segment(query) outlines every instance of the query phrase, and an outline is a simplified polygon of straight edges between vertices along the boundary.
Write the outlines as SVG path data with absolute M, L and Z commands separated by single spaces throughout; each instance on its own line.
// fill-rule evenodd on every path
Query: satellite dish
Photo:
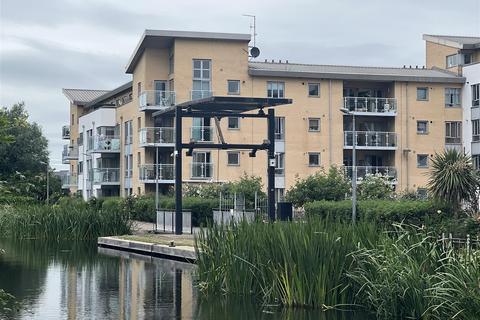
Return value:
M 260 51 L 258 47 L 252 47 L 250 50 L 250 56 L 254 58 L 258 57 L 260 55 Z

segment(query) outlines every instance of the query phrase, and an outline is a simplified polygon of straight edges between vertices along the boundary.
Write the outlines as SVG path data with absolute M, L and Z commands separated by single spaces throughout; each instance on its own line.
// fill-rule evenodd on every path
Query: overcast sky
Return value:
M 64 168 L 61 164 L 62 145 L 68 141 L 61 139 L 61 126 L 69 123 L 69 103 L 62 93 L 62 88 L 111 89 L 131 79 L 124 72 L 126 63 L 144 29 L 160 29 L 250 33 L 250 20 L 241 14 L 247 13 L 257 15 L 257 45 L 262 50 L 259 59 L 287 59 L 291 62 L 383 66 L 424 65 L 424 43 L 421 38 L 424 33 L 480 36 L 480 0 L 329 0 L 298 0 L 294 1 L 248 0 L 235 1 L 207 0 L 199 1 L 133 0 L 0 0 L 0 106 L 8 106 L 24 100 L 32 119 L 41 125 L 48 139 L 52 165 L 57 169 Z

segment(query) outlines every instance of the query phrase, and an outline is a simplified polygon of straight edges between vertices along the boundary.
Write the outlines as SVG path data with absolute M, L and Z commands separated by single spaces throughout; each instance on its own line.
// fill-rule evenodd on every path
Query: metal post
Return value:
M 355 119 L 355 115 L 356 114 L 352 113 L 353 133 L 352 159 L 353 164 L 352 179 L 352 223 L 355 224 L 356 220 L 356 208 L 357 196 L 356 192 L 357 182 L 357 178 L 356 157 L 356 145 L 357 141 L 356 136 Z
M 49 162 L 47 159 L 46 168 L 46 183 L 47 187 L 46 198 L 46 203 L 48 206 L 49 202 Z
M 156 215 L 159 209 L 159 180 L 158 182 L 159 176 L 159 154 L 158 145 L 156 148 L 156 159 L 155 163 L 156 175 L 156 180 L 155 184 L 156 184 L 155 203 Z
M 177 106 L 175 110 L 175 153 L 174 151 L 175 158 L 175 234 L 182 234 L 183 217 L 182 216 L 182 110 L 180 106 Z
M 269 142 L 268 155 L 268 167 L 267 171 L 268 179 L 268 214 L 270 221 L 274 222 L 276 217 L 275 210 L 275 113 L 273 108 L 268 109 L 268 138 Z

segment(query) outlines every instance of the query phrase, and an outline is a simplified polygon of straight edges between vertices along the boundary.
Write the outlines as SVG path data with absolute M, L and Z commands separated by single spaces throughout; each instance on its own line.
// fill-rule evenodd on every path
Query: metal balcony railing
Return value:
M 141 93 L 139 97 L 139 111 L 150 110 L 158 110 L 175 105 L 175 93 L 176 92 L 172 91 L 147 90 Z
M 174 180 L 174 164 L 145 164 L 139 166 L 139 180 L 144 182 L 148 181 L 155 182 L 157 179 L 157 173 L 158 175 L 158 180 L 161 181 L 170 180 Z
M 397 102 L 395 98 L 384 98 L 362 97 L 344 97 L 344 107 L 349 110 L 354 112 L 375 113 L 381 113 L 396 114 L 397 106 Z
M 79 154 L 77 145 L 67 145 L 69 144 L 65 145 L 64 146 L 62 154 L 62 163 L 67 164 L 65 163 L 69 163 L 70 160 L 78 160 L 78 154 Z
M 61 185 L 62 189 L 68 189 L 71 187 L 76 187 L 77 185 L 77 175 L 74 175 L 68 174 L 61 177 Z
M 92 168 L 89 178 L 89 180 L 93 180 L 93 184 L 119 184 L 120 180 L 120 169 L 118 168 L 94 168 L 93 170 Z
M 120 137 L 118 136 L 94 135 L 96 136 L 88 137 L 88 146 L 87 150 L 95 152 L 120 152 Z
M 208 179 L 213 177 L 213 163 L 197 162 L 192 162 L 191 165 L 191 177 L 194 179 Z
M 70 126 L 68 125 L 64 125 L 62 128 L 62 139 L 70 139 Z
M 397 136 L 395 132 L 366 131 L 355 131 L 356 141 L 356 148 L 363 149 L 395 149 L 397 146 Z M 344 147 L 349 148 L 353 146 L 353 131 L 344 131 Z
M 366 175 L 377 175 L 377 174 L 391 178 L 393 180 L 397 180 L 397 171 L 395 167 L 391 166 L 357 166 L 356 168 L 357 176 L 357 180 L 364 179 Z M 351 179 L 353 175 L 353 166 L 344 166 L 345 174 Z
M 175 131 L 173 127 L 150 127 L 148 128 L 142 128 L 140 131 L 140 145 L 147 146 L 145 145 L 150 145 L 154 146 L 164 144 L 173 144 L 175 141 Z
M 192 126 L 191 129 L 191 140 L 198 142 L 213 142 L 213 137 L 214 133 L 213 131 L 213 127 L 207 126 Z
M 191 100 L 195 100 L 209 97 L 213 96 L 213 91 L 205 90 L 193 90 L 190 92 L 190 96 Z

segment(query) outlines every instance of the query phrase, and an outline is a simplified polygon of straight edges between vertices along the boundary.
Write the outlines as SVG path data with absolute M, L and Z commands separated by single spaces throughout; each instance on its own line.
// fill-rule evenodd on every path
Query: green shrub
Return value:
M 135 220 L 150 222 L 156 222 L 155 207 L 155 199 L 147 196 L 143 196 L 138 198 L 133 201 L 132 210 L 130 213 L 131 218 Z
M 183 208 L 186 210 L 190 210 L 192 214 L 192 226 L 196 227 L 207 224 L 213 221 L 213 209 L 218 208 L 218 200 L 214 199 L 207 199 L 196 197 L 188 197 L 183 199 Z M 163 198 L 160 202 L 161 208 L 166 209 L 175 209 L 175 198 Z
M 26 196 L 6 195 L 2 196 L 0 196 L 0 205 L 30 205 L 34 204 L 39 202 L 38 201 L 32 197 Z

